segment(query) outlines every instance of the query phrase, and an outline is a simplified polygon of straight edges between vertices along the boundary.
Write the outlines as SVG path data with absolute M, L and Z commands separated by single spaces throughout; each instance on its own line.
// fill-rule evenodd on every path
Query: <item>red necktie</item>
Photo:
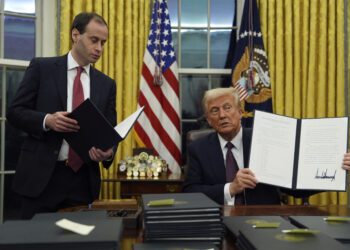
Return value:
M 84 96 L 82 84 L 80 77 L 83 70 L 84 70 L 83 67 L 77 67 L 77 73 L 73 84 L 72 105 L 72 111 L 84 101 Z M 68 164 L 73 170 L 73 171 L 77 172 L 83 164 L 83 162 L 81 158 L 77 155 L 71 147 L 69 147 L 68 158 Z
M 234 146 L 231 142 L 227 142 L 226 146 L 227 150 L 226 157 L 226 181 L 228 182 L 232 182 L 236 176 L 236 175 L 238 171 L 239 170 L 238 165 L 233 155 L 232 150 L 232 149 Z M 243 195 L 242 193 L 240 194 L 235 195 L 235 204 L 243 204 Z

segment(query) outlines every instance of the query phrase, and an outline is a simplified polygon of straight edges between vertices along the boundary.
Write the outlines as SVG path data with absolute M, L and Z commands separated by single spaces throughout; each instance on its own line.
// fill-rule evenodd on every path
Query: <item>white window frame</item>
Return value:
M 36 0 L 36 23 L 35 32 L 36 46 L 35 57 L 42 56 L 54 56 L 58 54 L 57 45 L 58 41 L 57 29 L 58 25 L 57 13 L 59 2 L 58 0 Z M 2 114 L 5 114 L 6 108 L 6 92 L 7 88 L 6 83 L 6 72 L 7 68 L 19 68 L 24 69 L 29 65 L 29 61 L 22 60 L 8 59 L 3 58 L 4 56 L 4 14 L 5 16 L 4 7 L 4 0 L 0 0 L 0 66 L 2 69 L 2 74 L 0 75 L 2 84 L 0 87 L 2 88 Z M 9 170 L 5 171 L 5 124 L 6 118 L 1 115 L 0 118 L 0 129 L 1 135 L 0 146 L 1 144 L 0 155 L 1 158 L 0 163 L 0 225 L 3 221 L 4 217 L 4 196 L 5 192 L 4 188 L 5 176 L 14 174 L 16 170 Z M 15 14 L 12 16 L 27 17 L 28 15 Z

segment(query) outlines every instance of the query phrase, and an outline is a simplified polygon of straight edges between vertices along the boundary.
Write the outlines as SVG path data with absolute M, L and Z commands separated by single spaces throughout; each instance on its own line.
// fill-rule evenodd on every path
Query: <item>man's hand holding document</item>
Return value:
M 89 150 L 93 147 L 98 148 L 102 150 L 106 150 L 111 148 L 117 146 L 119 142 L 123 140 L 127 135 L 140 115 L 143 111 L 144 107 L 140 108 L 115 127 L 112 126 L 98 109 L 89 99 L 87 99 L 68 115 L 69 117 L 78 121 L 80 128 L 77 132 L 65 133 L 63 134 L 64 138 L 73 149 L 81 158 L 85 163 L 89 163 L 91 159 L 89 155 Z
M 346 171 L 342 167 L 344 154 L 347 150 L 348 126 L 348 117 L 330 118 L 302 119 L 297 119 L 259 111 L 255 111 L 253 131 L 250 156 L 249 167 L 254 173 L 259 182 L 292 189 L 317 190 L 346 191 Z

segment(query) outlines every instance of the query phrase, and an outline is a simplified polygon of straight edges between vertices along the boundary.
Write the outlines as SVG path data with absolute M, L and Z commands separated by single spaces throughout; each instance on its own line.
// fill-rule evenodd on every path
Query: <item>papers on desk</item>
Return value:
M 294 189 L 345 191 L 346 187 L 346 171 L 342 169 L 342 161 L 344 154 L 347 150 L 347 143 L 348 117 L 313 119 L 297 119 L 259 111 L 255 111 L 253 132 L 250 156 L 249 167 L 254 173 L 259 182 L 284 187 Z
M 90 232 L 96 227 L 93 225 L 86 225 L 79 223 L 74 222 L 65 218 L 60 220 L 55 223 L 57 226 L 69 231 L 82 235 L 85 235 L 83 236 L 90 234 Z

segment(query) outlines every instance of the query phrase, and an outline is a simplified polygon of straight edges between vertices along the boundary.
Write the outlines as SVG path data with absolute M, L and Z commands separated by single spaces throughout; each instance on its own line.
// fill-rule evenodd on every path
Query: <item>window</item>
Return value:
M 11 187 L 16 165 L 20 150 L 20 146 L 25 135 L 23 132 L 16 129 L 6 122 L 6 111 L 16 92 L 30 59 L 41 54 L 37 48 L 40 47 L 41 41 L 39 38 L 41 26 L 39 8 L 42 4 L 42 0 L 0 0 L 0 61 L 0 102 L 1 112 L 0 123 L 1 127 L 0 138 L 1 147 L 0 154 L 0 223 L 8 219 L 18 218 L 19 212 L 19 197 L 13 193 Z
M 12 59 L 29 60 L 35 56 L 35 39 L 36 11 L 35 0 L 4 0 L 4 8 L 2 12 L 3 28 L 2 36 L 3 38 L 3 52 L 2 57 L 5 58 Z
M 182 154 L 184 160 L 186 155 L 186 135 L 189 130 L 200 128 L 203 123 L 205 127 L 205 120 L 201 119 L 203 113 L 201 102 L 204 92 L 209 89 L 231 85 L 231 63 L 233 56 L 233 49 L 236 39 L 236 28 L 235 24 L 236 12 L 236 0 L 168 0 L 168 5 L 171 21 L 173 41 L 177 55 L 181 93 L 180 94 L 182 110 Z

